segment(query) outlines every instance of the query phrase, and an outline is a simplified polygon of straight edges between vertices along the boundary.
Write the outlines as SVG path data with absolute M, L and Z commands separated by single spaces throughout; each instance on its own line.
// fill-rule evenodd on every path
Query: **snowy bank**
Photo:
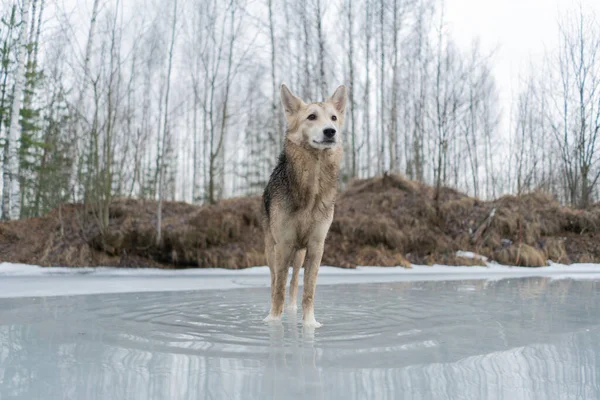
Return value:
M 190 269 L 182 270 L 115 268 L 104 267 L 92 268 L 88 267 L 80 268 L 42 267 L 22 264 L 0 263 L 0 297 L 55 296 L 112 293 L 197 290 L 220 290 L 251 287 L 264 288 L 269 286 L 269 267 L 257 267 L 240 270 L 220 269 Z M 600 279 L 600 264 L 575 264 L 569 265 L 555 264 L 541 268 L 510 267 L 491 263 L 487 267 L 473 266 L 448 266 L 436 265 L 432 266 L 416 265 L 409 269 L 397 267 L 359 267 L 355 269 L 343 269 L 325 266 L 320 268 L 318 285 L 416 281 L 453 280 L 492 280 L 523 277 L 548 277 L 552 279 Z

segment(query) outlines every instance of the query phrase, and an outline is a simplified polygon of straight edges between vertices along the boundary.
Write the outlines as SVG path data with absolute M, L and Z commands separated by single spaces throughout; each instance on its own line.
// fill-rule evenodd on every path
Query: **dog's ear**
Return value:
M 281 102 L 286 115 L 288 117 L 293 115 L 298 112 L 302 105 L 303 101 L 292 93 L 285 84 L 282 84 L 280 90 Z
M 345 112 L 346 104 L 346 89 L 344 85 L 340 85 L 335 91 L 327 101 L 332 104 L 333 104 L 336 109 L 341 113 L 343 114 Z

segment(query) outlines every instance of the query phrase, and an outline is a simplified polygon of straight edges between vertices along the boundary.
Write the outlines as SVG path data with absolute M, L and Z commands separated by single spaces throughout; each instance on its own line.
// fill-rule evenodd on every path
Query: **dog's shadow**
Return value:
M 317 355 L 318 349 L 315 345 L 315 328 L 305 327 L 299 322 L 297 313 L 287 313 L 287 320 L 268 324 L 267 326 L 269 337 L 269 357 L 266 364 L 263 379 L 266 398 L 303 398 L 307 397 L 319 399 L 325 399 L 321 368 L 318 365 Z

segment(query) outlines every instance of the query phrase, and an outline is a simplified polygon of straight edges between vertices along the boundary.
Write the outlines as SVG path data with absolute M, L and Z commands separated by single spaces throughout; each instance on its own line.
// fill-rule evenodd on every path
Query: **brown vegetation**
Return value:
M 412 263 L 426 264 L 481 265 L 483 260 L 457 257 L 456 250 L 470 250 L 503 264 L 529 266 L 544 266 L 548 259 L 558 262 L 600 262 L 600 204 L 580 211 L 563 206 L 544 193 L 536 192 L 517 197 L 505 196 L 493 201 L 481 201 L 447 188 L 441 190 L 439 207 L 435 207 L 433 188 L 393 175 L 353 182 L 338 198 L 335 217 L 326 244 L 323 264 L 350 268 L 359 265 L 408 266 Z M 191 267 L 243 268 L 265 264 L 259 196 L 226 200 L 214 205 L 197 206 L 175 202 L 164 202 L 162 240 L 160 247 L 155 245 L 156 201 L 121 199 L 111 205 L 108 229 L 103 235 L 91 215 L 80 205 L 67 205 L 44 216 L 0 224 L 0 260 L 45 265 L 81 266 L 100 265 L 142 267 L 153 266 L 170 268 Z

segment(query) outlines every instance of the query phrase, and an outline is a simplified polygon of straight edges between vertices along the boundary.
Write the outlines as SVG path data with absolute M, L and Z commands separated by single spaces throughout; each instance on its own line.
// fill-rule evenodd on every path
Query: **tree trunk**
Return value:
M 398 12 L 397 7 L 397 0 L 393 0 L 393 56 L 391 98 L 391 128 L 389 134 L 389 146 L 390 168 L 391 172 L 398 172 L 399 167 L 398 162 L 397 146 L 398 136 L 397 94 L 398 72 L 397 64 L 398 62 L 398 20 L 397 16 Z
M 304 68 L 303 96 L 304 100 L 310 100 L 312 97 L 312 79 L 310 60 L 310 49 L 311 43 L 310 26 L 307 14 L 308 12 L 308 7 L 307 0 L 304 0 L 302 10 L 302 23 L 304 36 L 303 51 L 304 58 L 303 62 Z
M 276 47 L 273 17 L 273 0 L 268 0 L 269 33 L 271 48 L 271 70 L 272 92 L 272 102 L 271 106 L 272 110 L 273 126 L 275 126 L 277 130 L 274 135 L 276 140 L 274 141 L 277 145 L 276 153 L 278 153 L 283 144 L 283 137 L 284 139 L 282 120 L 278 107 L 279 103 L 278 86 L 276 76 Z
M 222 114 L 221 119 L 219 140 L 215 152 L 211 154 L 211 158 L 213 161 L 213 170 L 215 166 L 214 164 L 219 156 L 223 158 L 224 143 L 225 143 L 227 127 L 229 116 L 228 110 L 230 90 L 231 88 L 231 76 L 233 64 L 233 48 L 236 37 L 234 33 L 235 14 L 236 10 L 231 2 L 231 19 L 230 23 L 231 33 L 228 50 L 227 71 L 225 79 L 225 90 L 222 108 Z M 211 197 L 211 203 L 216 203 L 214 179 L 213 177 Z M 222 175 L 225 171 L 221 171 Z M 221 191 L 225 188 L 221 187 Z
M 164 165 L 164 160 L 166 151 L 165 148 L 167 144 L 167 137 L 169 133 L 168 117 L 169 115 L 169 96 L 173 54 L 175 42 L 175 35 L 177 19 L 177 0 L 174 0 L 173 5 L 173 18 L 171 34 L 166 82 L 166 87 L 164 109 L 164 120 L 161 151 L 158 178 L 158 197 L 159 197 L 157 213 L 157 225 L 156 246 L 160 246 L 162 239 L 162 207 L 163 197 Z
M 321 0 L 317 0 L 316 15 L 317 28 L 318 42 L 318 56 L 319 70 L 320 84 L 321 96 L 323 99 L 327 98 L 328 94 L 326 79 L 325 74 L 325 62 L 324 57 L 325 47 L 323 31 L 322 26 L 322 21 Z
M 28 45 L 27 41 L 28 35 L 27 31 L 29 24 L 29 12 L 30 4 L 29 0 L 24 0 L 22 5 L 21 16 L 22 25 L 21 23 L 19 38 L 16 44 L 19 50 L 16 62 L 17 66 L 13 99 L 11 107 L 10 125 L 5 146 L 5 165 L 3 173 L 3 182 L 2 215 L 5 220 L 18 219 L 20 215 L 20 192 L 19 175 L 18 154 L 20 145 L 19 140 L 21 130 L 19 120 L 23 91 L 26 79 L 26 74 L 25 65 Z
M 354 50 L 353 37 L 354 36 L 353 27 L 352 0 L 348 0 L 348 10 L 347 14 L 348 18 L 348 41 L 349 39 L 348 48 L 349 79 L 348 86 L 348 92 L 350 113 L 351 145 L 351 166 L 350 177 L 354 178 L 357 176 L 356 147 L 355 111 L 354 96 L 354 61 L 353 54 Z
M 380 117 L 381 123 L 380 130 L 380 144 L 378 161 L 379 163 L 379 172 L 382 173 L 385 165 L 385 127 L 386 123 L 385 118 L 385 89 L 386 85 L 385 72 L 385 43 L 384 38 L 385 24 L 385 4 L 384 0 L 381 0 L 380 5 L 380 72 Z
M 366 173 L 369 178 L 371 175 L 371 145 L 370 122 L 370 66 L 370 51 L 371 29 L 371 21 L 370 6 L 371 0 L 366 0 L 365 9 L 365 40 L 366 44 L 365 59 L 365 70 L 366 76 L 365 78 L 364 111 L 365 139 L 366 143 Z
M 82 132 L 83 128 L 81 125 L 81 117 L 85 110 L 84 103 L 88 85 L 90 73 L 89 67 L 90 63 L 95 35 L 95 31 L 99 8 L 100 0 L 94 0 L 90 22 L 90 26 L 86 46 L 83 69 L 84 74 L 76 106 L 81 108 L 75 112 L 73 127 L 73 134 L 71 139 L 72 147 L 72 162 L 70 174 L 70 186 L 76 201 L 78 196 L 77 185 L 77 177 L 79 166 L 79 159 L 82 151 L 81 146 Z

